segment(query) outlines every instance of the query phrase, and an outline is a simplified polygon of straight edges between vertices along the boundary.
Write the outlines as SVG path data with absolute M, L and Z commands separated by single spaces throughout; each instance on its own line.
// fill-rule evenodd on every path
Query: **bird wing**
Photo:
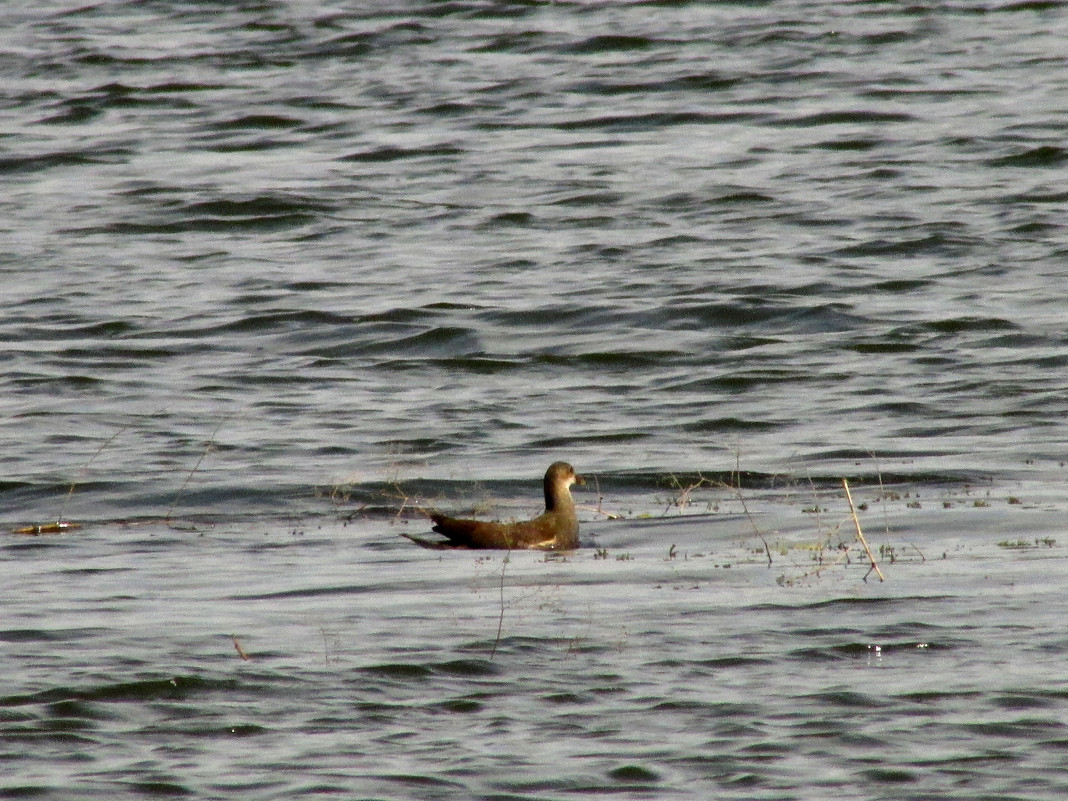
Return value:
M 434 522 L 433 530 L 447 537 L 450 543 L 461 547 L 503 549 L 548 547 L 554 538 L 551 528 L 544 525 L 543 516 L 530 521 L 511 523 L 504 523 L 454 518 L 432 513 L 431 518 Z

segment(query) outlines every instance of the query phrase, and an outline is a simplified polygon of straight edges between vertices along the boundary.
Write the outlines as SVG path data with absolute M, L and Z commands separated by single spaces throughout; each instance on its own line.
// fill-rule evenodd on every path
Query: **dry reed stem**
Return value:
M 842 482 L 856 529 L 857 539 L 862 545 L 870 561 L 871 567 L 869 573 L 873 570 L 878 576 L 881 582 L 886 581 L 864 536 L 861 527 L 851 495 L 848 480 L 843 477 Z
M 499 589 L 500 597 L 500 606 L 497 630 L 495 639 L 491 650 L 490 661 L 494 659 L 502 634 L 505 611 L 505 605 L 504 592 L 506 567 L 509 562 L 511 552 L 509 548 L 502 561 Z
M 387 492 L 383 493 L 384 496 L 400 500 L 400 505 L 397 510 L 392 519 L 394 523 L 401 519 L 411 499 L 409 495 L 405 493 L 398 482 L 394 481 L 392 485 L 395 491 L 394 493 Z M 417 510 L 426 514 L 425 510 Z
M 118 436 L 128 429 L 130 425 L 125 425 L 120 428 L 106 440 L 100 446 L 79 470 L 64 497 L 59 513 L 55 522 L 46 524 L 35 524 L 14 529 L 13 533 L 23 535 L 38 535 L 48 533 L 58 533 L 81 528 L 81 524 L 64 521 L 66 506 L 76 487 L 93 462 Z
M 812 495 L 814 515 L 817 523 L 817 536 L 822 538 L 822 523 L 821 510 L 818 492 L 810 474 L 808 478 Z
M 242 660 L 246 661 L 250 661 L 251 657 L 245 652 L 240 643 L 236 635 L 232 635 L 232 639 L 235 649 Z
M 671 507 L 674 506 L 678 508 L 680 514 L 683 514 L 684 509 L 690 504 L 690 496 L 693 491 L 705 485 L 714 485 L 711 481 L 702 476 L 698 472 L 698 480 L 686 487 L 682 487 L 681 483 L 675 475 L 671 476 L 673 487 L 679 490 L 679 494 L 674 498 L 670 499 L 661 515 L 666 516 Z
M 621 514 L 610 512 L 603 509 L 603 495 L 600 488 L 598 478 L 594 475 L 592 478 L 596 488 L 597 496 L 597 506 L 593 507 L 588 505 L 576 505 L 577 509 L 588 511 L 601 515 L 610 520 L 623 519 L 624 516 Z
M 103 451 L 114 440 L 130 426 L 128 425 L 122 427 L 104 442 L 90 458 L 80 470 L 73 481 L 67 493 L 64 498 L 57 521 L 56 525 L 62 528 L 65 512 L 65 508 L 69 499 L 73 493 L 76 485 L 88 470 L 92 463 Z
M 887 499 L 886 492 L 881 472 L 881 468 L 873 453 L 869 450 L 869 455 L 875 464 L 880 491 L 880 499 L 883 512 L 884 526 L 884 533 L 889 537 L 889 516 L 887 506 Z
M 779 578 L 779 584 L 785 583 L 791 585 L 804 579 L 814 576 L 819 577 L 822 572 L 837 566 L 848 559 L 848 549 L 844 549 L 836 560 L 822 564 L 812 570 L 807 571 L 796 576 L 789 578 L 784 575 Z
M 77 529 L 81 528 L 81 524 L 72 522 L 58 521 L 54 523 L 42 524 L 36 524 L 13 529 L 12 533 L 20 535 L 37 535 L 51 533 L 60 533 L 64 531 Z
M 732 474 L 731 484 L 726 485 L 728 489 L 732 490 L 741 504 L 744 512 L 750 524 L 753 528 L 754 533 L 762 542 L 768 562 L 769 570 L 773 564 L 773 560 L 769 544 L 766 538 L 757 525 L 749 509 L 741 490 L 740 449 L 735 449 L 735 468 Z
M 576 504 L 576 509 L 590 512 L 604 516 L 608 520 L 615 520 L 624 519 L 624 515 L 604 510 L 599 506 L 595 507 L 587 505 L 580 505 Z
M 176 494 L 172 500 L 171 504 L 165 517 L 165 521 L 170 524 L 174 507 L 183 494 L 189 482 L 212 447 L 216 436 L 221 429 L 223 425 L 231 419 L 231 415 L 221 420 L 212 433 L 203 451 Z

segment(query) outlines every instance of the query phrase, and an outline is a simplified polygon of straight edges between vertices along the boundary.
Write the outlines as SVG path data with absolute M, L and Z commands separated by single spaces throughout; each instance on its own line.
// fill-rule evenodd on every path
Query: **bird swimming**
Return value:
M 434 523 L 433 531 L 446 536 L 445 540 L 427 539 L 407 534 L 402 535 L 425 548 L 442 549 L 517 549 L 570 550 L 579 547 L 579 525 L 570 489 L 571 484 L 585 483 L 570 464 L 560 461 L 552 464 L 546 472 L 544 479 L 545 511 L 531 520 L 507 523 L 453 518 L 434 511 L 425 512 Z

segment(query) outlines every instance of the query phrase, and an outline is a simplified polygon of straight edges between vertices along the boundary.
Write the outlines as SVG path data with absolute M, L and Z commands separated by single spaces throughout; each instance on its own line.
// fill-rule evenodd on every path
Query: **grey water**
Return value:
M 1068 3 L 402 1 L 375 3 L 11 2 L 0 7 L 0 710 L 0 797 L 707 798 L 1064 798 L 1068 757 L 1064 534 L 1068 389 L 1067 301 Z M 420 505 L 512 518 L 538 512 L 540 474 L 563 458 L 591 479 L 577 492 L 585 547 L 570 555 L 429 553 L 398 536 L 425 531 Z M 840 479 L 849 479 L 883 582 L 857 544 Z M 8 533 L 61 520 L 81 526 L 38 536 Z

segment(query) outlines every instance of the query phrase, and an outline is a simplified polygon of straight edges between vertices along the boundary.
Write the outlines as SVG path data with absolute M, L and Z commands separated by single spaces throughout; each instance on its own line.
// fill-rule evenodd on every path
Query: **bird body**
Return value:
M 579 546 L 579 525 L 569 487 L 574 483 L 583 483 L 570 464 L 557 462 L 549 467 L 544 477 L 545 511 L 531 520 L 512 523 L 454 518 L 432 511 L 427 513 L 434 524 L 433 531 L 445 536 L 447 540 L 431 540 L 404 534 L 422 547 L 442 549 L 518 549 L 571 550 Z

